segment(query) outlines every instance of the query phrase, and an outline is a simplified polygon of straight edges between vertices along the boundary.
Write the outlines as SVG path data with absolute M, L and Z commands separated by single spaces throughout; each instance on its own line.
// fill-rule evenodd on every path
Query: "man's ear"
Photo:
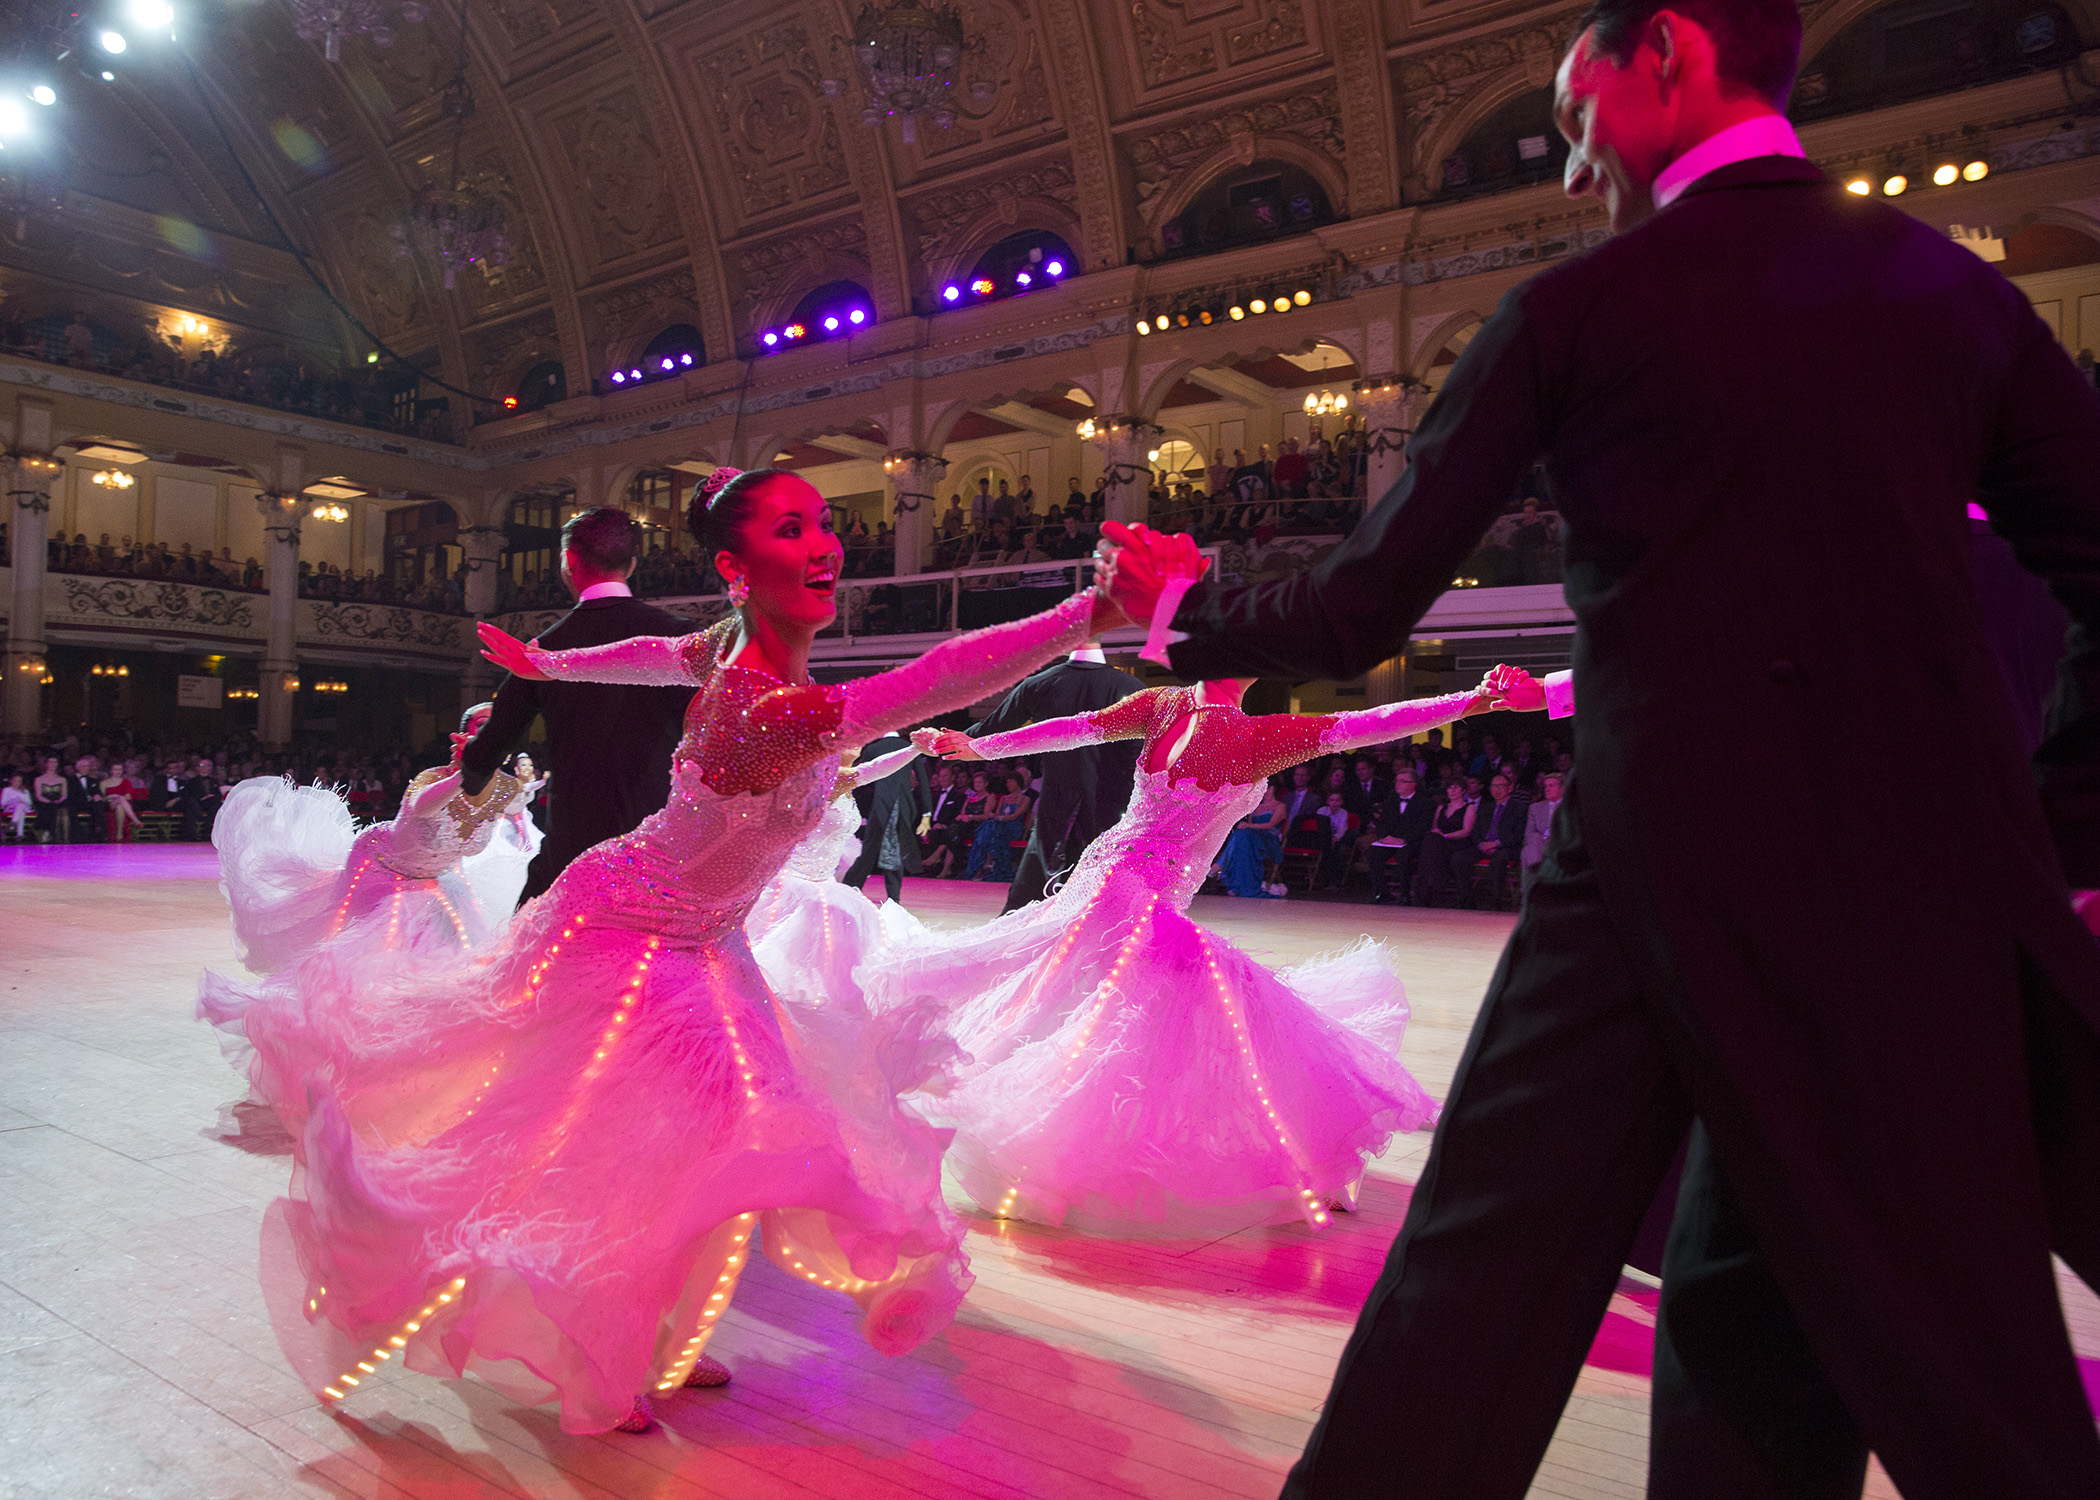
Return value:
M 1683 61 L 1679 49 L 1676 28 L 1677 16 L 1669 10 L 1660 10 L 1653 15 L 1647 24 L 1643 40 L 1656 55 L 1656 75 L 1659 83 L 1666 87 L 1679 75 Z

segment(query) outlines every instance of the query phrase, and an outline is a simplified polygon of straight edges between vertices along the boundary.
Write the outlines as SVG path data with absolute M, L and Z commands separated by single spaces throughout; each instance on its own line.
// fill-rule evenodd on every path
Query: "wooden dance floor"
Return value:
M 377 1497 L 879 1497 L 883 1500 L 1171 1500 L 1273 1496 L 1308 1431 L 1355 1312 L 1401 1219 L 1428 1137 L 1406 1136 L 1370 1171 L 1362 1210 L 1317 1236 L 1301 1226 L 1249 1229 L 1206 1242 L 1119 1242 L 972 1217 L 969 1247 L 978 1281 L 953 1327 L 904 1360 L 884 1360 L 858 1338 L 850 1305 L 754 1262 L 711 1349 L 736 1370 L 732 1385 L 659 1402 L 660 1430 L 644 1436 L 567 1437 L 550 1409 L 521 1409 L 484 1388 L 398 1372 L 366 1383 L 340 1411 L 323 1410 L 290 1373 L 268 1326 L 254 1272 L 259 1218 L 286 1183 L 289 1143 L 271 1117 L 247 1106 L 207 1027 L 189 1019 L 199 969 L 233 962 L 209 847 L 0 849 L 0 1404 L 0 1497 L 370 1495 Z M 1392 944 L 1415 1010 L 1404 1057 L 1433 1093 L 1444 1093 L 1510 918 L 1481 914 L 1205 898 L 1196 916 L 1269 960 L 1289 963 L 1371 932 Z M 1653 1298 L 1622 1284 L 1533 1494 L 1589 1499 L 1642 1493 Z M 976 924 L 997 912 L 996 888 L 912 881 L 906 904 L 939 925 Z M 2100 1307 L 2077 1282 L 2060 1276 L 2086 1368 L 2100 1388 Z M 1894 1495 L 1877 1470 L 1866 1493 Z

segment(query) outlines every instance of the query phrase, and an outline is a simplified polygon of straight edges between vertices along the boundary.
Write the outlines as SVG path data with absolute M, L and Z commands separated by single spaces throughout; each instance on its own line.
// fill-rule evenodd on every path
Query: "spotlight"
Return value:
M 969 289 L 978 296 L 988 296 L 996 289 L 994 283 L 988 278 L 980 277 L 970 282 Z
M 0 140 L 17 138 L 29 134 L 31 127 L 27 113 L 18 102 L 12 99 L 0 98 Z
M 1149 320 L 1141 318 L 1137 321 L 1136 330 L 1141 336 L 1148 335 L 1152 332 L 1152 326 Z
M 42 106 L 50 106 L 56 103 L 56 93 L 49 85 L 39 84 L 32 87 L 29 91 L 29 97 L 36 103 Z
M 1962 174 L 1964 180 L 1971 182 L 1980 181 L 1988 175 L 1990 168 L 1986 162 L 1980 159 L 1969 162 L 1964 168 Z
M 1862 177 L 1856 177 L 1847 181 L 1845 185 L 1847 191 L 1852 194 L 1860 196 L 1868 196 L 1872 191 L 1872 185 L 1869 179 Z
M 800 339 L 806 336 L 807 330 L 805 326 L 799 323 L 792 323 L 784 330 L 784 336 L 790 340 Z
M 666 356 L 660 360 L 660 366 L 663 371 L 669 372 L 675 369 L 675 361 L 670 357 Z
M 377 364 L 380 358 L 379 353 L 376 351 L 369 351 L 366 356 L 366 362 L 369 364 Z
M 951 304 L 959 300 L 961 293 L 960 287 L 954 284 L 949 284 L 943 288 L 941 295 L 943 299 Z
M 1160 449 L 1154 448 L 1148 451 L 1148 462 L 1153 463 L 1158 463 L 1160 456 Z
M 133 0 L 130 10 L 133 19 L 139 24 L 149 29 L 157 30 L 171 27 L 175 20 L 175 10 L 166 0 Z
M 518 397 L 513 394 L 502 397 L 502 405 L 505 410 L 516 410 L 519 406 L 520 402 Z
M 692 366 L 694 362 L 694 356 L 689 352 L 680 354 L 679 359 L 680 365 L 688 367 Z
M 1213 316 L 1210 309 L 1206 308 L 1198 310 L 1197 317 L 1201 325 L 1208 326 L 1213 322 Z
M 1027 270 L 1023 269 L 1017 272 L 1015 278 L 1016 285 L 1021 288 L 1025 288 L 1031 285 L 1033 278 Z
M 1309 289 L 1301 288 L 1292 295 L 1292 300 L 1299 307 L 1308 306 L 1312 299 L 1312 294 Z
M 1044 268 L 1047 275 L 1053 278 L 1059 277 L 1065 272 L 1061 261 L 1053 259 L 1046 264 Z
M 1882 182 L 1882 191 L 1885 196 L 1893 197 L 1898 196 L 1905 192 L 1909 185 L 1907 177 L 1899 171 L 1891 174 Z
M 633 368 L 628 371 L 629 380 L 639 381 L 642 377 L 642 371 L 638 368 Z
M 1264 314 L 1268 309 L 1268 302 L 1265 296 L 1257 295 L 1251 299 L 1248 305 L 1249 311 L 1256 315 Z
M 779 335 L 773 331 L 769 330 L 762 334 L 762 341 L 765 346 L 770 347 L 776 346 L 779 340 Z
M 1959 170 L 1953 163 L 1944 163 L 1935 169 L 1932 179 L 1934 185 L 1943 187 L 1951 185 L 1959 179 Z
M 125 37 L 119 32 L 112 30 L 104 30 L 99 35 L 98 40 L 103 49 L 113 55 L 120 54 L 126 50 L 127 44 Z
M 1237 303 L 1235 303 L 1228 308 L 1228 316 L 1234 321 L 1242 321 L 1246 315 L 1244 307 Z
M 840 326 L 839 319 L 834 315 L 827 315 L 822 321 L 822 325 L 827 332 L 836 332 Z
M 611 381 L 616 385 L 620 385 L 625 383 L 626 379 L 624 372 L 614 371 L 610 377 Z
M 850 323 L 856 326 L 863 324 L 867 318 L 866 310 L 859 308 L 853 308 L 848 315 Z
M 1190 314 L 1184 311 L 1175 314 L 1175 321 L 1177 326 L 1185 328 L 1189 326 L 1191 321 Z
M 114 73 L 104 69 L 100 74 L 102 81 L 113 81 L 115 77 Z

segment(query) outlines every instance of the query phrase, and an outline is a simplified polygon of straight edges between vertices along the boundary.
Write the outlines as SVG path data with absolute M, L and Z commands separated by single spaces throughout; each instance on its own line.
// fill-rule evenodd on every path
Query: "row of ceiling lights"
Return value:
M 130 46 L 126 33 L 106 21 L 99 24 L 84 14 L 86 6 L 68 13 L 52 27 L 57 55 L 50 61 L 69 63 L 105 82 L 115 80 L 115 72 L 102 64 L 127 52 Z M 0 82 L 0 151 L 12 144 L 33 140 L 41 133 L 28 103 L 47 108 L 57 104 L 59 96 L 52 78 L 33 76 L 25 80 L 19 77 Z M 125 11 L 141 32 L 156 37 L 173 32 L 177 14 L 168 0 L 130 0 Z
M 646 365 L 635 365 L 611 371 L 608 376 L 610 383 L 617 386 L 625 386 L 671 375 L 694 366 L 696 361 L 692 352 L 681 352 L 675 355 L 666 354 Z M 504 397 L 504 406 L 512 410 L 517 406 L 517 397 Z
M 1307 306 L 1314 300 L 1315 293 L 1308 285 L 1292 289 L 1263 289 L 1248 297 L 1236 293 L 1229 298 L 1214 298 L 1206 303 L 1180 306 L 1166 312 L 1141 317 L 1136 324 L 1137 332 L 1142 335 L 1195 326 L 1207 326 L 1222 320 L 1240 321 L 1249 316 Z
M 1983 180 L 1989 173 L 1988 162 L 1976 158 L 1963 166 L 1946 160 L 1934 169 L 1930 180 L 1934 186 L 1945 187 L 1954 185 L 1957 181 L 1976 182 Z M 1900 196 L 1912 186 L 1902 159 L 1898 158 L 1889 164 L 1879 184 L 1880 192 L 1887 197 Z M 1847 180 L 1845 186 L 1848 192 L 1860 196 L 1869 196 L 1875 191 L 1876 183 L 1870 174 L 1858 174 Z
M 1013 295 L 1023 293 L 1039 285 L 1053 284 L 1064 277 L 1067 269 L 1063 259 L 1055 257 L 1040 259 L 1040 252 L 1036 252 L 1036 258 L 1012 272 L 1010 291 Z M 941 290 L 941 299 L 952 307 L 962 303 L 966 296 L 975 301 L 993 297 L 1002 290 L 998 282 L 990 275 L 979 275 L 968 281 L 947 283 Z

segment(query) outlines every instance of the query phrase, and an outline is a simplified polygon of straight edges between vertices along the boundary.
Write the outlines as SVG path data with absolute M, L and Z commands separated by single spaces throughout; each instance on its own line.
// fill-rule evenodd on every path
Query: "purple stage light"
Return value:
M 1047 274 L 1053 278 L 1061 276 L 1065 272 L 1061 260 L 1051 260 L 1045 267 Z
M 1015 281 L 1017 285 L 1024 288 L 1032 284 L 1032 277 L 1025 269 L 1016 273 Z
M 777 333 L 769 330 L 762 335 L 762 341 L 766 346 L 771 347 L 776 345 L 779 337 Z
M 614 384 L 624 384 L 627 376 L 622 372 L 616 371 L 611 373 L 611 379 Z
M 960 299 L 961 288 L 953 283 L 944 287 L 941 296 L 948 302 L 953 303 Z
M 682 353 L 679 357 L 679 363 L 683 366 L 690 367 L 694 362 L 693 354 L 689 353 Z
M 628 373 L 630 380 L 640 380 L 643 374 L 639 368 L 633 368 Z
M 866 319 L 866 311 L 855 307 L 849 314 L 849 321 L 856 326 L 862 324 Z
M 667 372 L 671 371 L 676 367 L 673 359 L 669 357 L 664 357 L 661 361 L 661 368 Z

